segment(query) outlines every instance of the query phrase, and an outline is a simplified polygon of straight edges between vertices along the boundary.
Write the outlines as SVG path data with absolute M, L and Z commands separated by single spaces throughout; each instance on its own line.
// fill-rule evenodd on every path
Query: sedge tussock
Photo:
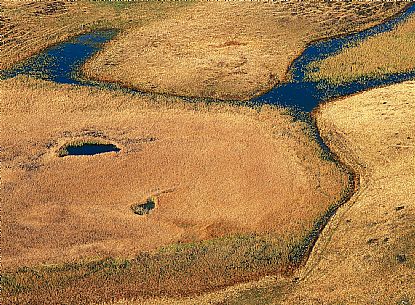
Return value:
M 343 190 L 348 187 L 348 175 L 338 165 L 321 157 L 321 149 L 307 134 L 304 123 L 296 121 L 281 108 L 269 106 L 252 108 L 246 106 L 223 103 L 184 102 L 177 98 L 133 95 L 101 89 L 62 85 L 21 76 L 0 82 L 2 109 L 2 190 L 4 219 L 2 225 L 2 264 L 6 271 L 7 303 L 21 300 L 52 304 L 72 297 L 76 300 L 108 301 L 114 298 L 166 295 L 189 295 L 257 278 L 267 274 L 284 273 L 301 263 L 302 254 L 308 249 L 302 243 L 327 209 L 341 199 Z M 57 157 L 56 150 L 66 143 L 91 140 L 115 143 L 123 148 L 120 152 L 91 156 Z M 148 214 L 138 215 L 131 210 L 132 205 L 145 202 L 153 197 L 154 206 Z M 65 293 L 55 294 L 59 286 Z M 38 267 L 45 263 L 56 267 Z

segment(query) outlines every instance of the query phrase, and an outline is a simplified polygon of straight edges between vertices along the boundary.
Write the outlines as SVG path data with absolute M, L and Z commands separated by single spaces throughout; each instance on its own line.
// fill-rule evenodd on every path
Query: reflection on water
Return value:
M 7 71 L 2 71 L 2 78 L 6 78 L 13 77 L 19 74 L 23 74 L 54 81 L 58 83 L 73 84 L 83 84 L 77 77 L 77 72 L 82 64 L 95 53 L 102 48 L 103 44 L 113 38 L 117 32 L 113 30 L 105 30 L 81 35 L 46 49 L 38 54 L 33 56 L 19 64 L 11 70 Z
M 311 63 L 329 57 L 348 45 L 352 45 L 370 36 L 392 30 L 396 25 L 415 13 L 415 5 L 412 5 L 398 16 L 381 24 L 360 32 L 313 43 L 290 65 L 289 73 L 292 79 L 287 83 L 279 84 L 268 92 L 249 101 L 254 104 L 276 104 L 291 108 L 296 110 L 296 119 L 305 119 L 304 112 L 309 112 L 320 103 L 336 97 L 348 95 L 382 85 L 387 85 L 415 78 L 415 72 L 393 74 L 377 79 L 367 80 L 363 79 L 343 84 L 331 84 L 325 81 L 314 82 L 306 79 L 307 69 Z M 25 74 L 51 80 L 60 83 L 103 86 L 114 88 L 121 88 L 115 84 L 81 80 L 78 74 L 79 68 L 85 61 L 102 48 L 103 44 L 111 39 L 118 33 L 114 30 L 99 30 L 91 33 L 80 35 L 70 40 L 49 48 L 23 62 L 10 71 L 1 71 L 3 78 L 13 77 L 18 74 Z M 141 93 L 137 90 L 124 88 L 125 91 L 133 93 Z M 195 99 L 185 98 L 190 101 Z
M 92 155 L 109 152 L 117 152 L 121 150 L 113 144 L 81 144 L 83 145 L 78 145 L 70 146 L 66 147 L 67 155 Z

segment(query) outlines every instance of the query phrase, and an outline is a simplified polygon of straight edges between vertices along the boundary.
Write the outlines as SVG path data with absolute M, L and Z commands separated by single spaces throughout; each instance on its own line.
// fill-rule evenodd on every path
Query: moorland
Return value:
M 183 6 L 189 5 L 187 1 L 138 1 L 134 2 L 120 1 L 18 1 L 4 0 L 0 4 L 2 13 L 1 22 L 2 47 L 0 51 L 0 69 L 6 69 L 51 45 L 61 42 L 75 35 L 99 29 L 115 28 L 122 29 L 133 25 L 138 26 L 166 17 L 171 12 L 179 9 Z
M 313 113 L 320 134 L 336 156 L 330 159 L 312 134 L 313 126 L 294 117 L 292 111 L 275 106 L 184 99 L 174 95 L 230 99 L 246 99 L 266 91 L 277 83 L 288 79 L 287 70 L 290 63 L 312 41 L 360 30 L 388 19 L 408 4 L 403 2 L 292 2 L 258 3 L 55 1 L 17 2 L 3 1 L 2 33 L 5 38 L 1 50 L 1 70 L 73 35 L 97 29 L 116 28 L 121 32 L 82 68 L 86 76 L 101 81 L 117 82 L 153 94 L 133 94 L 104 88 L 64 85 L 23 76 L 0 81 L 2 162 L 2 291 L 4 304 L 274 304 L 311 304 L 327 301 L 350 304 L 387 304 L 412 301 L 413 271 L 413 155 L 413 117 L 414 83 L 410 82 L 374 90 L 321 105 Z M 375 36 L 339 53 L 336 64 L 327 68 L 321 62 L 320 73 L 329 70 L 344 76 L 330 78 L 338 82 L 373 74 L 373 68 L 391 73 L 410 70 L 413 18 L 390 32 Z M 71 156 L 66 154 L 68 146 L 83 143 L 114 144 L 121 151 L 89 156 Z M 355 54 L 374 54 L 377 47 L 385 54 L 377 65 L 366 64 L 365 57 L 342 55 L 348 52 Z M 344 74 L 338 66 L 344 66 L 349 58 L 363 58 L 351 75 Z M 327 211 L 344 203 L 349 198 L 319 234 Z M 150 203 L 156 207 L 147 214 L 134 214 L 134 207 Z M 400 58 L 388 55 L 393 46 L 399 47 L 409 56 Z
M 336 55 L 314 63 L 310 66 L 310 70 L 315 70 L 309 73 L 309 78 L 315 81 L 326 80 L 335 83 L 340 83 L 347 82 L 364 78 L 368 79 L 373 78 L 381 78 L 388 75 L 396 73 L 403 73 L 415 70 L 415 17 L 413 16 L 389 32 L 379 34 L 362 41 L 356 42 L 348 46 Z
M 302 281 L 295 288 L 284 304 L 315 304 L 320 300 L 329 300 L 333 303 L 354 304 L 402 304 L 409 303 L 415 299 L 413 288 L 415 284 L 415 237 L 413 225 L 415 218 L 415 156 L 414 152 L 415 126 L 412 118 L 415 112 L 415 82 L 408 82 L 371 90 L 357 95 L 321 105 L 316 111 L 317 123 L 323 137 L 335 153 L 358 173 L 360 178 L 360 188 L 346 205 L 342 206 L 320 237 L 307 264 L 301 275 Z
M 222 104 L 188 103 L 176 98 L 161 97 L 154 99 L 106 90 L 57 84 L 20 76 L 1 82 L 2 102 L 2 172 L 4 205 L 2 264 L 9 284 L 4 288 L 11 296 L 7 301 L 56 303 L 68 301 L 86 302 L 111 300 L 113 296 L 183 295 L 205 291 L 270 274 L 290 272 L 301 260 L 303 240 L 312 229 L 316 220 L 340 200 L 349 187 L 348 172 L 331 160 L 327 160 L 318 144 L 310 139 L 305 122 L 293 120 L 285 110 L 270 106 L 254 108 Z M 61 156 L 62 147 L 74 142 L 114 143 L 122 151 L 92 156 Z M 132 205 L 145 202 L 151 198 L 157 206 L 147 215 L 136 215 L 131 209 Z M 57 296 L 53 293 L 58 288 L 65 291 Z M 40 273 L 42 280 L 32 284 Z M 99 259 L 113 257 L 109 262 Z
M 125 30 L 88 61 L 82 70 L 89 78 L 109 82 L 114 82 L 143 91 L 194 97 L 207 97 L 228 100 L 245 100 L 264 93 L 286 78 L 288 66 L 303 50 L 311 41 L 356 31 L 369 27 L 395 14 L 406 5 L 405 3 L 359 2 L 296 2 L 286 1 L 266 4 L 258 2 L 206 2 L 202 1 L 183 8 L 169 18 L 165 18 L 143 26 L 133 26 Z

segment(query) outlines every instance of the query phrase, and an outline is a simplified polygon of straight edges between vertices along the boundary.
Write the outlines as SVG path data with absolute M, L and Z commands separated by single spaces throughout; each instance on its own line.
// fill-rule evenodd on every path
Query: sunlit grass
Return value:
M 309 79 L 316 81 L 323 79 L 327 80 L 333 83 L 339 83 L 352 81 L 358 79 L 366 78 L 370 79 L 375 78 L 381 78 L 390 74 L 403 72 L 415 71 L 415 17 L 411 17 L 404 23 L 398 26 L 390 32 L 378 34 L 358 43 L 347 46 L 339 53 L 326 59 L 314 63 L 310 66 L 310 70 L 317 70 L 309 73 Z
M 2 47 L 0 51 L 0 69 L 9 69 L 13 64 L 34 54 L 49 46 L 75 35 L 95 30 L 112 28 L 123 29 L 133 25 L 139 26 L 166 17 L 172 12 L 192 3 L 191 1 L 72 1 L 59 2 L 55 1 L 3 1 L 2 6 L 2 16 L 4 16 L 4 25 L 0 30 L 2 38 Z
M 51 304 L 74 302 L 78 304 L 88 304 L 94 302 L 103 302 L 130 297 L 141 298 L 164 296 L 183 296 L 209 291 L 247 280 L 257 279 L 266 275 L 291 275 L 294 269 L 303 263 L 321 229 L 338 206 L 344 202 L 350 194 L 350 189 L 345 189 L 340 201 L 332 206 L 314 223 L 314 227 L 308 232 L 305 227 L 302 236 L 283 238 L 274 234 L 239 234 L 202 241 L 185 243 L 175 243 L 151 252 L 141 252 L 133 259 L 109 258 L 91 261 L 81 261 L 56 265 L 44 265 L 32 268 L 22 267 L 16 270 L 5 272 L 2 277 L 2 285 L 5 298 L 3 304 L 12 304 L 16 302 L 35 305 L 39 302 L 47 302 Z M 260 299 L 265 296 L 259 290 L 258 295 L 244 295 L 244 298 Z M 273 292 L 279 294 L 279 290 Z
M 7 133 L 5 156 L 7 166 L 20 171 L 20 164 L 31 161 L 33 153 L 38 153 L 39 175 L 44 175 L 42 179 L 28 185 L 43 186 L 42 192 L 28 191 L 30 198 L 38 196 L 48 204 L 57 202 L 54 212 L 62 220 L 58 222 L 51 218 L 38 217 L 42 232 L 34 231 L 30 239 L 45 237 L 45 243 L 31 242 L 27 252 L 39 245 L 32 256 L 21 258 L 33 263 L 8 264 L 3 286 L 6 304 L 20 303 L 47 304 L 102 302 L 125 298 L 161 296 L 193 295 L 260 278 L 265 275 L 287 274 L 303 263 L 328 215 L 341 201 L 341 190 L 347 187 L 346 174 L 334 162 L 321 160 L 318 146 L 306 131 L 307 124 L 294 120 L 288 113 L 274 106 L 265 105 L 253 107 L 223 103 L 186 102 L 177 98 L 130 95 L 101 89 L 64 85 L 21 76 L 0 82 L 4 92 L 3 113 Z M 244 212 L 249 226 L 254 225 L 254 229 L 239 229 L 242 225 L 217 218 L 217 213 L 203 213 L 203 219 L 192 222 L 159 218 L 164 212 L 181 214 L 182 210 L 192 213 L 190 219 L 199 217 L 206 200 L 206 195 L 194 196 L 186 189 L 178 189 L 170 194 L 156 195 L 161 201 L 153 200 L 156 206 L 146 217 L 134 215 L 130 204 L 141 203 L 155 195 L 153 191 L 137 195 L 143 185 L 142 181 L 167 177 L 177 170 L 166 171 L 164 167 L 146 167 L 146 150 L 151 157 L 165 151 L 155 149 L 163 139 L 177 140 L 179 148 L 186 144 L 181 140 L 202 125 L 204 132 L 194 137 L 200 143 L 211 134 L 204 131 L 212 123 L 216 131 L 225 134 L 211 144 L 213 148 L 229 138 L 230 143 L 259 143 L 258 147 L 264 150 L 275 141 L 280 144 L 271 147 L 271 155 L 282 154 L 273 164 L 291 162 L 289 174 L 307 177 L 304 181 L 290 182 L 290 178 L 281 180 L 276 176 L 274 185 L 286 184 L 287 191 L 277 192 L 269 184 L 249 185 L 235 193 L 232 188 L 218 189 L 217 182 L 226 181 L 231 174 L 237 176 L 238 160 L 232 168 L 223 162 L 220 166 L 229 168 L 226 173 L 216 173 L 217 167 L 211 170 L 212 177 L 192 166 L 180 176 L 182 182 L 191 186 L 197 176 L 205 189 L 218 197 L 209 202 L 220 207 L 220 217 L 225 218 L 253 207 L 251 212 Z M 122 144 L 126 153 L 113 158 L 70 158 L 64 161 L 56 159 L 56 150 L 50 148 L 84 143 L 93 139 L 91 131 L 102 139 Z M 27 202 L 24 197 L 14 197 L 6 205 L 6 209 L 19 211 Z M 137 248 L 127 253 L 123 248 L 145 240 L 159 244 L 153 248 Z M 135 141 L 149 135 L 158 140 L 134 150 Z M 34 199 L 30 204 L 33 209 L 40 209 L 38 215 L 52 215 L 48 205 L 38 205 Z M 82 248 L 90 243 L 103 244 L 96 252 L 84 254 Z M 8 234 L 9 249 L 18 246 L 23 234 L 17 236 Z M 74 239 L 66 238 L 56 227 L 71 230 L 75 224 L 76 228 Z M 37 129 L 30 126 L 24 134 L 14 130 L 26 127 L 27 120 L 39 122 Z M 263 161 L 252 153 L 245 162 L 252 162 L 255 167 Z M 176 154 L 172 148 L 168 156 L 169 160 L 183 160 L 182 154 Z M 71 201 L 66 199 L 68 193 L 82 192 L 82 197 Z M 108 194 L 97 199 L 103 192 L 102 185 L 111 179 Z M 142 236 L 139 231 L 152 224 L 154 228 L 148 235 Z M 298 188 L 313 201 L 300 199 L 294 188 Z M 127 199 L 119 200 L 120 188 L 124 187 L 123 192 L 132 193 Z M 154 126 L 155 120 L 167 128 L 164 133 Z M 170 233 L 169 227 L 179 227 L 180 236 Z M 247 137 L 245 127 L 248 123 L 255 132 Z M 63 262 L 53 266 L 38 266 L 43 262 Z M 277 168 L 270 176 L 288 173 Z M 87 174 L 92 163 L 96 165 L 92 176 Z M 200 153 L 199 146 L 194 150 L 188 150 L 189 155 Z M 159 189 L 156 183 L 145 188 L 151 190 Z M 100 230 L 109 232 L 107 236 L 99 237 Z M 76 262 L 85 257 L 97 260 Z M 25 192 L 24 186 L 19 179 L 16 183 Z M 49 248 L 57 255 L 64 255 L 57 257 L 49 254 Z M 176 130 L 178 125 L 185 126 L 186 130 Z M 42 144 L 35 148 L 31 144 L 35 141 Z M 77 222 L 78 217 L 73 215 L 82 215 L 82 222 Z M 267 212 L 268 207 L 275 209 L 275 213 Z M 159 223 L 168 229 L 158 230 Z M 182 169 L 183 163 L 179 161 L 177 169 Z M 144 177 L 141 181 L 133 182 L 138 177 Z M 160 243 L 158 238 L 163 238 L 167 242 Z M 255 197 L 249 198 L 249 193 L 255 193 Z M 255 173 L 261 178 L 263 171 Z M 119 166 L 112 166 L 113 162 L 118 162 Z M 77 234 L 85 239 L 77 240 Z M 108 117 L 113 120 L 109 126 Z M 8 261 L 15 259 L 9 255 Z

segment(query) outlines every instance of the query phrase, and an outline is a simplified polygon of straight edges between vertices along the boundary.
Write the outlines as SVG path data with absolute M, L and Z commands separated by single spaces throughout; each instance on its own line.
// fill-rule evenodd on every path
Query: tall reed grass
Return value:
M 393 73 L 403 73 L 415 70 L 415 16 L 411 18 L 390 32 L 379 34 L 360 42 L 349 45 L 336 55 L 310 65 L 310 71 L 318 70 L 314 72 L 309 72 L 308 78 L 312 80 L 318 81 L 323 79 L 333 83 L 340 83 L 352 81 L 357 79 L 374 78 L 380 78 Z

